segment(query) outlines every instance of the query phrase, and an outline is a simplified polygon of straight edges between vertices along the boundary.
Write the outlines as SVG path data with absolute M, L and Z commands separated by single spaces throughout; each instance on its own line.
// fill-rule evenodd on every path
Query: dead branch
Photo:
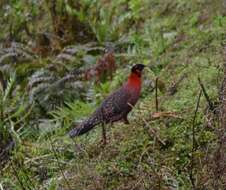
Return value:
M 155 98 L 156 110 L 158 113 L 158 78 L 157 76 L 155 83 Z
M 194 154 L 196 149 L 195 144 L 196 141 L 195 136 L 195 130 L 196 122 L 196 118 L 198 111 L 200 103 L 201 96 L 202 94 L 202 90 L 200 90 L 199 95 L 198 97 L 196 106 L 194 115 L 192 125 L 192 148 L 191 157 L 191 161 L 190 176 L 189 175 L 190 179 L 190 180 L 192 184 L 192 186 L 194 190 L 196 189 L 195 180 L 193 175 L 194 161 Z
M 214 111 L 214 105 L 210 99 L 204 86 L 204 85 L 201 80 L 199 76 L 198 79 L 200 86 L 207 101 L 210 109 L 212 111 Z
M 177 118 L 182 119 L 182 117 L 178 116 L 176 112 L 168 112 L 170 111 L 166 112 L 167 111 L 163 112 L 156 112 L 151 115 L 151 119 L 155 120 L 153 119 L 166 118 Z
M 149 126 L 148 122 L 145 118 L 141 117 L 140 118 L 144 123 L 145 125 L 143 127 L 147 132 L 150 137 L 154 136 L 158 141 L 159 142 L 163 145 L 165 145 L 165 143 L 159 136 L 155 130 L 150 127 L 147 126 Z M 133 109 L 134 106 L 133 105 L 128 103 L 128 105 L 132 107 Z

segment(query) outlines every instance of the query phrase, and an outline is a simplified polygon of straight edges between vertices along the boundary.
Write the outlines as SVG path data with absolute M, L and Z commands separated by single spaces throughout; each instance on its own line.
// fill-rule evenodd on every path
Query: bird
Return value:
M 141 64 L 136 64 L 131 68 L 131 72 L 127 80 L 120 88 L 109 95 L 105 99 L 97 109 L 86 119 L 71 130 L 69 132 L 69 136 L 72 138 L 85 134 L 96 126 L 102 124 L 102 140 L 103 144 L 106 144 L 106 135 L 105 124 L 112 124 L 117 121 L 124 121 L 125 124 L 129 124 L 127 116 L 129 112 L 133 109 L 139 98 L 141 93 L 142 81 L 142 75 L 145 65 Z

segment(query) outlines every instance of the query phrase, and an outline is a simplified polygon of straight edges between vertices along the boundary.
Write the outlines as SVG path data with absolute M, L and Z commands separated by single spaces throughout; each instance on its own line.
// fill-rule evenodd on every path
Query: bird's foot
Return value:
M 123 118 L 124 125 L 125 124 L 130 124 L 126 116 L 125 118 Z
M 104 146 L 108 143 L 107 142 L 106 129 L 104 124 L 102 124 L 102 138 L 101 142 L 102 146 Z
M 108 143 L 107 139 L 106 138 L 102 138 L 100 142 L 100 146 L 103 147 L 105 147 Z

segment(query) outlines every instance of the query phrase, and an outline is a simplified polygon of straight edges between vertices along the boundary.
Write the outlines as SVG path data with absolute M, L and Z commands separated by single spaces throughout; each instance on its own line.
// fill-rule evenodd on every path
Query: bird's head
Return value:
M 146 65 L 141 64 L 137 64 L 133 66 L 131 70 L 131 72 L 135 74 L 139 77 L 141 77 L 142 72 L 145 66 Z

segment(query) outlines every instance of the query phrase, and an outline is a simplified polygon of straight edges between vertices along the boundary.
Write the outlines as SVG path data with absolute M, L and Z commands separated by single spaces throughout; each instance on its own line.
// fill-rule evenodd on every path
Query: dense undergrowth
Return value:
M 151 189 L 155 190 L 192 189 L 226 189 L 225 171 L 218 167 L 218 163 L 226 161 L 217 156 L 220 126 L 219 121 L 219 96 L 221 83 L 223 76 L 223 63 L 222 48 L 225 42 L 226 29 L 225 4 L 220 0 L 129 0 L 81 0 L 76 2 L 59 0 L 55 1 L 17 1 L 0 1 L 0 38 L 1 42 L 0 57 L 0 68 L 3 74 L 0 78 L 3 90 L 1 94 L 0 111 L 0 161 L 4 162 L 0 167 L 0 189 L 89 189 L 136 190 Z M 132 64 L 142 63 L 148 66 L 144 74 L 142 95 L 137 105 L 129 116 L 130 124 L 117 123 L 107 129 L 108 143 L 105 147 L 101 147 L 101 127 L 97 128 L 88 134 L 72 140 L 67 134 L 73 122 L 79 122 L 90 114 L 109 93 L 121 85 L 128 75 Z M 98 85 L 94 79 L 86 81 L 81 75 L 86 69 L 92 67 L 104 53 L 104 49 L 109 46 L 114 47 L 117 69 L 111 81 L 107 75 Z M 206 99 L 202 92 L 198 78 L 200 78 L 213 106 Z M 155 80 L 158 76 L 158 113 L 156 109 Z

